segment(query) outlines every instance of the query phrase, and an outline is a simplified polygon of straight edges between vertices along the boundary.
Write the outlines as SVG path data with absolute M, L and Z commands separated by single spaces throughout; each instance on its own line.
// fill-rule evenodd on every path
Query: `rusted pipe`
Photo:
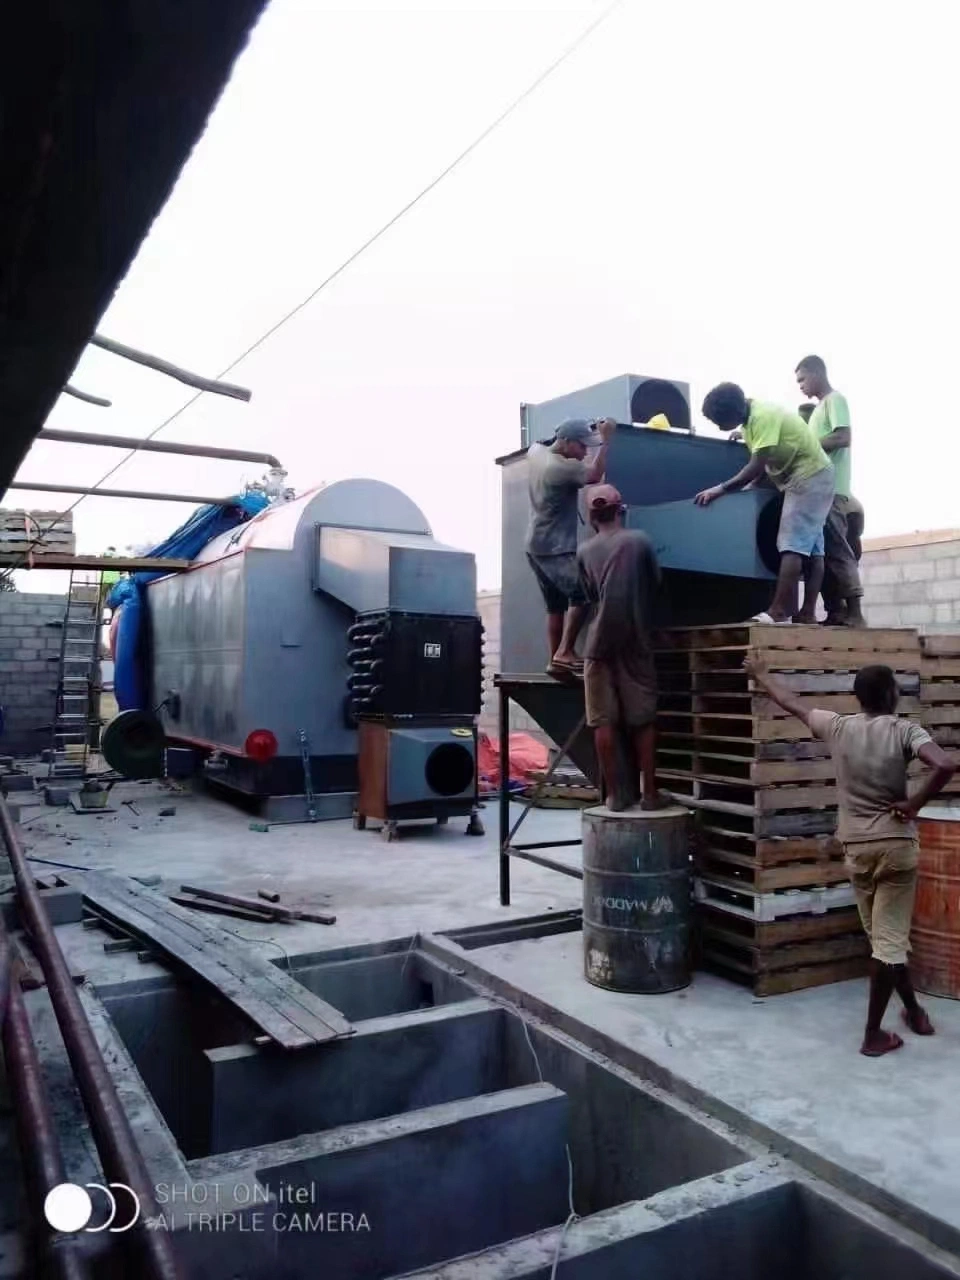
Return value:
M 16 481 L 8 484 L 7 490 L 23 490 L 52 493 L 67 493 L 91 496 L 144 500 L 156 500 L 170 502 L 183 502 L 195 505 L 226 505 L 230 500 L 225 497 L 215 497 L 195 495 L 85 487 L 25 481 Z
M 177 1261 L 169 1232 L 147 1228 L 147 1220 L 159 1216 L 152 1183 L 135 1138 L 74 985 L 58 941 L 27 864 L 5 799 L 0 795 L 0 829 L 16 884 L 19 909 L 47 983 L 48 992 L 73 1070 L 107 1180 L 128 1185 L 140 1204 L 140 1217 L 129 1235 L 141 1252 L 142 1269 L 137 1274 L 157 1280 L 185 1280 L 185 1273 Z
M 248 402 L 253 395 L 249 389 L 192 373 L 163 359 L 95 333 L 89 344 L 171 377 L 182 383 L 198 390 Z
M 50 1190 L 66 1181 L 65 1168 L 30 1025 L 19 986 L 11 972 L 12 954 L 6 929 L 0 919 L 0 967 L 9 985 L 2 1039 L 4 1064 L 15 1117 L 32 1221 L 28 1232 L 38 1244 L 43 1258 L 38 1274 L 65 1280 L 87 1280 L 89 1271 L 75 1241 L 55 1233 L 44 1219 L 44 1203 Z
M 140 452 L 152 452 L 212 458 L 222 460 L 256 463 L 273 467 L 281 467 L 279 460 L 272 455 L 264 453 L 225 449 L 212 446 L 203 446 L 138 438 L 43 428 L 37 434 L 36 438 L 60 442 L 131 449 Z
M 63 394 L 70 396 L 89 404 L 99 407 L 107 408 L 111 407 L 112 402 L 104 398 L 86 392 L 68 383 L 63 388 Z

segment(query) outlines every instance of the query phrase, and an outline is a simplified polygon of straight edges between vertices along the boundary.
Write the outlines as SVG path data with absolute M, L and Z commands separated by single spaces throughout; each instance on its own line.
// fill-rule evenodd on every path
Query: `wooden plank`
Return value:
M 778 839 L 761 839 L 753 834 L 732 830 L 710 819 L 709 815 L 700 815 L 696 828 L 696 837 L 707 845 L 726 848 L 749 857 L 758 866 L 774 867 L 795 862 L 823 862 L 842 856 L 842 847 L 833 835 L 818 835 Z
M 860 958 L 844 960 L 828 964 L 806 966 L 780 973 L 760 975 L 754 985 L 754 993 L 760 997 L 779 995 L 818 986 L 865 978 L 869 972 L 870 958 L 868 952 Z
M 818 914 L 834 908 L 850 906 L 855 901 L 851 884 L 815 885 L 804 888 L 762 893 L 746 883 L 731 876 L 711 871 L 697 874 L 694 884 L 696 902 L 732 916 L 759 921 L 771 921 L 794 915 Z
M 306 921 L 328 925 L 335 923 L 336 917 L 328 913 L 322 913 L 306 908 L 270 904 L 261 900 L 188 885 L 181 885 L 181 893 L 256 912 L 264 913 L 268 919 L 291 922 Z
M 862 667 L 880 662 L 904 673 L 926 671 L 932 664 L 953 663 L 956 670 L 930 670 L 930 674 L 960 675 L 960 659 L 922 659 L 922 669 L 920 650 L 900 650 L 880 653 L 867 649 L 836 651 L 822 651 L 783 649 L 761 653 L 771 671 L 855 672 Z M 742 666 L 741 649 L 711 649 L 695 651 L 691 654 L 692 671 L 699 672 L 714 670 L 732 671 Z
M 870 958 L 870 945 L 862 930 L 845 935 L 772 948 L 745 948 L 739 945 L 739 939 L 709 925 L 704 925 L 702 931 L 704 939 L 715 953 L 729 945 L 735 952 L 734 959 L 757 975 L 772 973 L 857 958 Z
M 944 677 L 955 678 L 960 677 L 960 657 L 929 657 L 924 655 L 920 670 L 924 681 Z
M 921 719 L 923 724 L 927 727 L 941 725 L 960 725 L 960 703 L 938 703 L 923 707 Z
M 869 971 L 869 956 L 823 964 L 807 965 L 777 973 L 754 974 L 751 966 L 705 947 L 703 954 L 705 960 L 726 972 L 734 973 L 748 980 L 756 996 L 761 997 L 773 996 L 865 977 Z
M 705 876 L 714 875 L 726 868 L 733 868 L 748 879 L 749 884 L 761 894 L 791 888 L 803 888 L 844 883 L 848 877 L 842 858 L 833 860 L 793 862 L 771 867 L 765 867 L 749 856 L 713 846 L 708 846 L 697 850 L 695 861 L 698 871 Z
M 925 656 L 960 656 L 960 633 L 953 634 L 932 634 L 921 636 L 920 640 L 922 650 Z
M 671 782 L 686 784 L 682 789 L 697 799 L 725 801 L 747 807 L 754 813 L 777 813 L 797 809 L 818 809 L 837 805 L 836 787 L 832 785 L 820 785 L 753 787 L 749 783 L 733 781 L 714 775 L 701 774 L 691 775 L 685 771 L 658 768 L 658 775 Z
M 281 1046 L 293 1050 L 352 1033 L 354 1029 L 341 1013 L 296 982 L 289 974 L 235 941 L 229 934 L 130 880 L 100 872 L 85 872 L 75 877 L 86 902 L 100 914 L 146 942 L 152 952 L 166 956 L 206 982 Z
M 660 748 L 657 754 L 658 763 L 664 768 L 694 778 L 715 779 L 755 787 L 776 785 L 795 782 L 834 781 L 835 767 L 830 757 L 811 760 L 779 761 L 757 761 L 739 756 L 710 751 L 684 752 L 669 748 Z
M 273 922 L 271 918 L 258 912 L 194 897 L 189 895 L 179 894 L 168 894 L 169 900 L 174 903 L 187 908 L 204 912 L 263 924 Z
M 768 949 L 775 947 L 858 933 L 862 934 L 862 927 L 857 909 L 853 907 L 834 908 L 818 915 L 799 915 L 773 921 L 754 921 L 736 917 L 715 910 L 704 904 L 696 906 L 696 919 L 700 928 L 723 932 L 735 946 Z
M 915 628 L 869 628 L 862 630 L 801 625 L 778 627 L 762 624 L 745 624 L 741 623 L 701 627 L 666 629 L 655 634 L 654 642 L 658 649 L 668 652 L 686 651 L 722 647 L 756 647 L 765 650 L 784 650 L 799 649 L 832 652 L 869 649 L 873 653 L 919 649 L 919 637 Z

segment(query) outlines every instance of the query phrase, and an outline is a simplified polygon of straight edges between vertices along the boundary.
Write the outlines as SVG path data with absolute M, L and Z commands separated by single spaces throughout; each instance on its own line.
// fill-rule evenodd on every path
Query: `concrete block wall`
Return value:
M 879 627 L 915 627 L 927 633 L 960 631 L 960 530 L 942 533 L 916 534 L 899 538 L 881 539 L 865 542 L 861 570 L 865 594 L 864 605 L 869 624 Z
M 19 755 L 36 754 L 50 745 L 50 725 L 54 717 L 63 621 L 66 605 L 65 596 L 0 591 L 0 705 L 4 710 L 4 728 L 0 743 L 0 754 Z

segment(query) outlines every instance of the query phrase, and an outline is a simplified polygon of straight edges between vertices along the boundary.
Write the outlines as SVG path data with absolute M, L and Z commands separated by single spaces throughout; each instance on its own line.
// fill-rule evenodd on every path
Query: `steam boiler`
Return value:
M 470 814 L 476 806 L 475 719 L 481 707 L 482 630 L 477 608 L 474 555 L 438 543 L 418 506 L 390 484 L 351 478 L 272 505 L 206 544 L 187 570 L 145 583 L 145 612 L 149 622 L 149 693 L 167 744 L 188 751 L 205 776 L 239 795 L 267 803 L 265 816 L 319 817 L 350 817 L 358 794 L 358 742 L 370 742 L 370 769 L 380 768 L 377 811 L 366 813 L 390 825 L 401 819 Z
M 690 626 L 742 621 L 768 606 L 779 565 L 776 538 L 782 499 L 774 488 L 761 487 L 731 494 L 703 509 L 692 503 L 698 491 L 728 479 L 746 464 L 749 455 L 744 445 L 720 438 L 692 434 L 688 387 L 684 382 L 624 375 L 544 403 L 521 406 L 521 448 L 497 460 L 502 470 L 502 518 L 501 671 L 510 681 L 511 694 L 558 744 L 567 741 L 583 711 L 582 690 L 564 688 L 541 676 L 548 660 L 545 611 L 537 584 L 526 558 L 525 542 L 530 516 L 527 475 L 527 445 L 551 437 L 555 427 L 567 417 L 612 418 L 619 424 L 608 451 L 606 479 L 619 490 L 628 508 L 627 526 L 645 531 L 654 545 L 665 578 L 656 621 L 661 626 Z M 589 777 L 597 773 L 589 734 L 583 732 L 568 754 Z M 658 414 L 665 414 L 673 430 L 662 430 L 641 425 Z M 580 539 L 592 536 L 581 497 Z

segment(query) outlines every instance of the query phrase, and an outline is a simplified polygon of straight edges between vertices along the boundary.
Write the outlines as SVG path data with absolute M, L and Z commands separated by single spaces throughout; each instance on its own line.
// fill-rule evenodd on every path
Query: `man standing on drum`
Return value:
M 876 1058 L 902 1046 L 901 1037 L 882 1028 L 883 1017 L 894 988 L 903 1003 L 903 1021 L 917 1035 L 932 1035 L 935 1029 L 917 1000 L 906 964 L 917 879 L 918 853 L 917 813 L 949 783 L 957 767 L 923 727 L 896 715 L 899 691 L 895 674 L 888 666 L 872 665 L 857 672 L 853 691 L 862 709 L 857 715 L 842 715 L 808 706 L 769 673 L 761 659 L 749 655 L 744 665 L 752 679 L 774 702 L 807 725 L 812 734 L 827 744 L 836 767 L 838 807 L 837 837 L 844 849 L 846 868 L 854 888 L 861 920 L 872 947 L 868 1017 L 860 1053 Z M 913 795 L 907 793 L 907 764 L 917 758 L 931 770 Z
M 605 804 L 615 811 L 626 807 L 617 784 L 618 760 L 617 737 L 623 729 L 629 737 L 630 756 L 635 772 L 633 794 L 642 794 L 641 809 L 652 810 L 668 807 L 670 802 L 658 793 L 656 782 L 656 737 L 657 685 L 651 636 L 654 600 L 660 584 L 660 569 L 651 543 L 643 532 L 624 528 L 623 519 L 626 509 L 619 491 L 605 483 L 588 492 L 588 515 L 596 535 L 579 548 L 578 558 L 583 595 L 596 609 L 584 643 L 584 673 L 586 721 L 593 733 L 604 784 Z

